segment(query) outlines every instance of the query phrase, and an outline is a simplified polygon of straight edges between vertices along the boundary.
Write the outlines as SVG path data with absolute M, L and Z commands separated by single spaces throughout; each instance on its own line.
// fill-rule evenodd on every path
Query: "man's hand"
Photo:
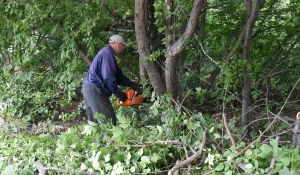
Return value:
M 119 96 L 120 101 L 125 102 L 127 98 L 127 95 L 125 93 L 121 93 L 120 98 Z
M 141 93 L 142 93 L 143 89 L 143 86 L 139 84 L 135 83 L 133 83 L 131 87 L 132 89 Z

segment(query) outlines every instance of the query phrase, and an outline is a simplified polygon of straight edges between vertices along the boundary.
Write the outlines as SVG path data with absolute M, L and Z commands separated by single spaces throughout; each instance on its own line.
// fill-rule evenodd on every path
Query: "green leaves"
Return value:
M 99 160 L 99 157 L 101 153 L 101 152 L 100 150 L 97 154 L 94 149 L 93 154 L 91 158 L 92 165 L 95 170 L 97 170 L 101 171 Z
M 114 135 L 110 138 L 117 143 L 121 143 L 121 144 L 126 142 L 127 139 L 124 131 L 121 127 L 115 126 L 117 127 L 114 127 L 110 130 L 113 134 Z

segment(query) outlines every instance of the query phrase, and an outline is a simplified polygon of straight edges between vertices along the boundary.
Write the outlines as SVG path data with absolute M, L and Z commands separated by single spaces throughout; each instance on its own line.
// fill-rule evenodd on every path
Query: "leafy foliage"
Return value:
M 268 174 L 271 170 L 270 166 L 273 156 L 275 160 L 274 174 L 299 174 L 299 150 L 287 145 L 280 145 L 273 139 L 258 141 L 243 150 L 250 143 L 241 136 L 243 130 L 239 126 L 239 110 L 241 98 L 243 66 L 247 66 L 251 74 L 252 84 L 251 92 L 254 112 L 253 117 L 255 130 L 250 133 L 253 139 L 259 136 L 259 131 L 267 128 L 270 123 L 270 115 L 280 110 L 299 77 L 299 18 L 299 1 L 266 1 L 256 25 L 251 52 L 251 60 L 247 61 L 242 60 L 241 48 L 237 48 L 235 53 L 229 58 L 229 53 L 237 44 L 238 35 L 242 32 L 238 25 L 246 18 L 244 2 L 232 1 L 208 1 L 208 6 L 206 10 L 205 33 L 201 41 L 198 31 L 183 52 L 184 61 L 180 81 L 185 101 L 174 108 L 170 108 L 169 103 L 172 99 L 167 95 L 158 98 L 147 88 L 143 94 L 151 98 L 154 103 L 135 108 L 115 107 L 118 118 L 118 126 L 86 124 L 73 126 L 66 132 L 53 132 L 53 121 L 70 122 L 81 116 L 78 107 L 82 108 L 81 85 L 87 70 L 86 64 L 79 55 L 78 51 L 85 51 L 88 59 L 92 58 L 100 48 L 106 46 L 109 35 L 120 32 L 129 44 L 119 62 L 125 74 L 138 81 L 138 54 L 133 33 L 134 1 L 105 1 L 101 0 L 79 1 L 66 0 L 62 1 L 6 1 L 0 4 L 0 84 L 0 140 L 0 170 L 2 174 L 36 174 L 35 164 L 38 160 L 48 167 L 56 167 L 66 170 L 65 174 L 82 171 L 106 174 L 121 174 L 148 173 L 165 174 L 175 164 L 176 160 L 186 160 L 185 146 L 189 157 L 201 148 L 203 134 L 208 131 L 205 148 L 200 156 L 191 163 L 193 173 L 230 174 Z M 192 0 L 180 1 L 176 0 L 174 12 L 168 13 L 177 19 L 171 29 L 178 31 L 188 19 L 188 14 L 192 6 Z M 153 14 L 158 33 L 164 34 L 166 18 L 164 12 L 167 1 L 155 0 Z M 235 152 L 221 119 L 213 117 L 211 114 L 221 109 L 225 110 L 234 109 L 228 124 L 238 147 Z M 163 58 L 167 50 L 163 47 L 168 38 L 156 39 L 153 52 L 146 60 L 154 62 L 164 69 Z M 283 113 L 299 111 L 300 106 L 297 102 L 299 91 L 299 84 L 291 95 L 291 102 L 285 105 Z M 290 126 L 278 119 L 266 134 L 274 135 L 286 131 Z M 220 68 L 220 72 L 210 88 L 206 88 L 207 82 L 216 68 Z M 29 120 L 37 129 L 33 133 L 24 131 L 23 125 L 27 125 Z M 49 170 L 49 174 L 56 174 L 55 170 Z M 291 141 L 290 135 L 283 138 Z M 189 171 L 184 167 L 182 173 Z M 110 97 L 113 102 L 116 97 Z M 2 118 L 6 124 L 1 123 Z
M 292 149 L 287 146 L 279 146 L 277 142 L 271 139 L 269 143 L 262 143 L 258 142 L 247 149 L 242 154 L 238 154 L 247 144 L 240 140 L 237 145 L 237 151 L 234 151 L 227 134 L 222 137 L 225 126 L 213 122 L 214 119 L 210 116 L 199 114 L 189 114 L 181 113 L 180 110 L 169 108 L 167 111 L 169 97 L 166 96 L 152 104 L 148 116 L 141 118 L 141 121 L 137 122 L 138 118 L 126 115 L 127 110 L 120 108 L 117 126 L 107 125 L 96 125 L 92 123 L 85 125 L 74 126 L 68 129 L 67 132 L 60 132 L 59 135 L 54 135 L 48 132 L 40 133 L 35 136 L 30 136 L 25 133 L 21 133 L 17 136 L 12 138 L 7 137 L 7 133 L 1 132 L 0 136 L 2 141 L 0 147 L 0 170 L 5 174 L 11 173 L 22 174 L 35 174 L 35 161 L 41 162 L 48 167 L 56 167 L 70 173 L 83 172 L 92 172 L 104 174 L 127 174 L 140 173 L 144 174 L 151 173 L 164 174 L 170 169 L 169 164 L 177 159 L 186 160 L 186 154 L 182 147 L 186 145 L 190 147 L 188 154 L 193 155 L 192 150 L 197 150 L 201 149 L 201 144 L 206 140 L 202 140 L 204 131 L 209 129 L 207 143 L 200 158 L 198 158 L 200 163 L 193 164 L 193 171 L 196 173 L 202 173 L 213 170 L 215 175 L 221 172 L 228 174 L 244 174 L 243 171 L 235 167 L 233 163 L 243 165 L 245 173 L 258 174 L 268 174 L 271 170 L 269 166 L 271 161 L 270 157 L 274 157 L 276 161 L 275 168 L 273 173 L 283 174 L 287 172 L 296 174 L 300 167 L 299 160 L 299 149 Z M 157 121 L 157 124 L 141 126 L 139 123 L 146 123 L 148 119 Z M 240 138 L 239 132 L 234 132 L 233 134 Z M 55 171 L 49 170 L 49 174 L 55 174 Z M 234 157 L 237 162 L 232 162 Z M 178 139 L 178 143 L 172 142 Z

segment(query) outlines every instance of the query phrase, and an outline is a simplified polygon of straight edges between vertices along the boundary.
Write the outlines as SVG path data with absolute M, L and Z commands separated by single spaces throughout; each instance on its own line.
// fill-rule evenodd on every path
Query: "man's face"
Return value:
M 122 52 L 124 48 L 124 44 L 121 43 L 117 43 L 116 52 L 118 54 Z

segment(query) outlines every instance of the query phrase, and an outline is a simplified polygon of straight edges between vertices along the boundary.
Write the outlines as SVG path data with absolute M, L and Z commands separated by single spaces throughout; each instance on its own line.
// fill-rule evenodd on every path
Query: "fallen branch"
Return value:
M 139 148 L 140 147 L 144 147 L 156 145 L 163 145 L 174 144 L 172 145 L 182 144 L 181 142 L 177 140 L 172 140 L 174 141 L 163 141 L 149 142 L 145 142 L 140 144 L 132 145 L 112 145 L 110 146 L 114 146 L 122 148 L 127 148 L 128 146 L 131 147 Z
M 229 128 L 228 125 L 226 115 L 225 113 L 218 113 L 213 115 L 214 117 L 221 116 L 222 116 L 224 125 L 226 130 L 226 132 L 228 135 L 230 139 L 235 151 L 236 151 L 236 145 L 231 133 Z
M 47 175 L 47 172 L 50 170 L 61 173 L 74 174 L 84 174 L 91 175 L 95 174 L 94 172 L 90 172 L 76 171 L 71 171 L 58 168 L 52 167 L 47 167 L 45 166 L 41 163 L 40 162 L 36 162 L 36 168 L 39 172 L 39 175 Z
M 172 175 L 175 171 L 181 167 L 189 164 L 196 159 L 201 155 L 205 145 L 206 141 L 206 134 L 207 130 L 205 130 L 203 134 L 202 143 L 200 150 L 198 151 L 190 157 L 183 161 L 177 164 L 170 170 L 169 169 L 168 175 Z
M 189 157 L 189 156 L 186 146 L 184 145 L 183 147 L 185 152 L 186 158 L 187 160 Z M 188 167 L 188 175 L 190 175 L 191 168 L 191 164 L 189 164 Z

